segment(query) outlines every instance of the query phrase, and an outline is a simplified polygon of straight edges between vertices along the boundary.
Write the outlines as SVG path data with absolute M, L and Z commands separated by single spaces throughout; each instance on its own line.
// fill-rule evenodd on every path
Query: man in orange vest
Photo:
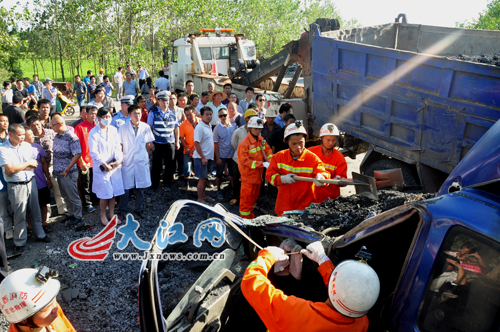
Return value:
M 10 323 L 8 332 L 41 331 L 70 332 L 76 332 L 72 325 L 66 317 L 56 300 L 56 297 L 60 289 L 60 282 L 52 277 L 57 277 L 57 272 L 44 266 L 38 270 L 29 268 L 17 270 L 5 278 L 0 285 L 0 299 L 2 299 L 0 308 L 7 321 Z
M 263 142 L 263 138 L 260 134 L 263 128 L 263 120 L 257 117 L 253 117 L 249 119 L 247 126 L 249 133 L 238 146 L 238 166 L 241 176 L 241 192 L 239 210 L 242 218 L 251 219 L 255 217 L 253 213 L 253 208 L 256 203 L 259 196 L 262 179 L 263 170 L 270 165 L 268 161 L 272 156 L 272 151 L 268 144 Z
M 307 133 L 301 121 L 297 121 L 286 127 L 285 131 L 284 140 L 288 145 L 289 149 L 280 151 L 274 155 L 266 172 L 266 180 L 271 184 L 278 187 L 278 193 L 275 210 L 278 216 L 282 216 L 285 211 L 303 210 L 311 204 L 315 199 L 314 190 L 316 187 L 325 185 L 317 180 L 330 179 L 330 173 L 326 171 L 321 161 L 316 155 L 305 148 L 305 141 L 307 137 Z M 303 177 L 314 178 L 314 187 L 312 182 L 298 181 L 294 178 L 295 175 Z
M 376 272 L 364 261 L 345 260 L 335 267 L 324 251 L 323 245 L 319 241 L 310 244 L 300 252 L 319 265 L 318 269 L 328 290 L 328 299 L 324 302 L 314 302 L 293 296 L 288 296 L 272 285 L 267 276 L 275 262 L 289 260 L 283 250 L 277 247 L 267 247 L 260 251 L 257 258 L 248 266 L 241 283 L 241 289 L 244 296 L 257 313 L 270 332 L 284 331 L 288 332 L 299 331 L 309 331 L 364 332 L 368 330 L 369 323 L 366 314 L 377 300 L 380 290 L 380 283 Z
M 338 128 L 333 123 L 327 123 L 321 127 L 319 136 L 322 142 L 322 144 L 307 149 L 317 155 L 322 161 L 325 168 L 330 174 L 332 179 L 337 179 L 346 178 L 347 174 L 347 164 L 343 155 L 338 150 L 334 148 L 339 134 Z M 340 187 L 337 185 L 329 184 L 331 185 L 315 188 L 315 203 L 320 203 L 326 200 L 327 198 L 334 199 L 340 196 Z

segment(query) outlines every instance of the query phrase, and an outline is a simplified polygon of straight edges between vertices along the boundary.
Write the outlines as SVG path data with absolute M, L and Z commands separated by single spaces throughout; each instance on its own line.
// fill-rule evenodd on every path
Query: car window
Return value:
M 171 62 L 177 62 L 178 60 L 178 47 L 173 47 L 172 52 L 172 58 Z
M 457 225 L 449 233 L 443 247 L 436 260 L 432 275 L 419 314 L 419 326 L 421 331 L 434 332 L 457 331 L 496 331 L 500 325 L 499 321 L 500 295 L 500 244 Z
M 229 47 L 214 47 L 213 49 L 213 53 L 215 57 L 215 59 L 229 59 Z

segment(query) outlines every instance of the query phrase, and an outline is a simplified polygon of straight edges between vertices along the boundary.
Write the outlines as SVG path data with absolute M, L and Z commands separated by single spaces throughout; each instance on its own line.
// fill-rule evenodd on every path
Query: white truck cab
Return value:
M 231 65 L 235 61 L 239 59 L 248 60 L 255 60 L 256 56 L 255 45 L 253 41 L 239 38 L 230 34 L 221 36 L 220 32 L 233 31 L 229 29 L 201 29 L 202 32 L 218 32 L 213 33 L 176 39 L 173 43 L 173 46 L 171 54 L 170 75 L 169 79 L 172 85 L 174 92 L 176 88 L 181 90 L 185 88 L 185 82 L 189 79 L 187 74 L 194 74 L 198 72 L 195 69 L 195 62 L 192 55 L 193 45 L 195 39 L 200 54 L 204 72 L 210 75 L 214 58 L 216 65 L 218 74 L 226 76 Z M 236 46 L 240 42 L 240 49 Z

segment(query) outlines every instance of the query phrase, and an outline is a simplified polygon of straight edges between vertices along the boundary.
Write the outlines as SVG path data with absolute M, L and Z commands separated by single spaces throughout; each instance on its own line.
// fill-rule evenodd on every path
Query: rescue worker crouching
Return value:
M 311 204 L 315 200 L 314 191 L 316 187 L 325 185 L 318 181 L 314 181 L 315 186 L 310 182 L 301 181 L 297 182 L 294 178 L 294 175 L 305 177 L 314 178 L 317 180 L 330 179 L 330 173 L 326 171 L 319 157 L 305 148 L 305 141 L 307 137 L 307 133 L 301 121 L 296 121 L 285 128 L 284 142 L 288 144 L 289 149 L 280 151 L 274 155 L 266 172 L 266 180 L 272 185 L 278 187 L 278 195 L 276 203 L 275 210 L 278 216 L 282 216 L 285 211 L 303 210 Z
M 328 289 L 328 299 L 324 302 L 314 302 L 292 296 L 288 296 L 273 286 L 267 276 L 274 263 L 288 259 L 283 250 L 277 247 L 267 247 L 260 251 L 256 260 L 251 263 L 247 268 L 241 283 L 241 289 L 244 296 L 257 313 L 270 332 L 283 331 L 289 332 L 296 331 L 340 331 L 359 332 L 368 330 L 369 323 L 366 314 L 376 302 L 380 291 L 380 283 L 376 272 L 364 262 L 351 260 L 342 261 L 336 268 L 325 253 L 322 243 L 318 241 L 310 244 L 300 252 L 319 264 L 318 271 Z
M 249 119 L 247 126 L 249 133 L 238 146 L 238 166 L 241 176 L 241 192 L 239 209 L 241 218 L 254 219 L 253 207 L 256 203 L 259 196 L 262 179 L 263 170 L 269 166 L 268 160 L 273 157 L 272 150 L 268 144 L 263 142 L 264 138 L 260 136 L 263 126 L 263 120 L 257 117 L 253 117 Z M 265 153 L 266 158 L 263 157 Z
M 17 270 L 5 278 L 0 285 L 0 308 L 6 319 L 10 323 L 8 332 L 39 331 L 72 332 L 76 332 L 72 325 L 66 317 L 56 300 L 56 297 L 60 289 L 60 282 L 52 277 L 57 277 L 57 272 L 49 269 L 47 267 L 43 267 L 38 270 L 29 268 Z
M 339 129 L 332 123 L 327 123 L 321 127 L 319 136 L 323 144 L 317 146 L 311 147 L 308 150 L 312 152 L 320 158 L 325 168 L 330 174 L 332 179 L 341 179 L 347 177 L 347 163 L 342 153 L 335 149 L 335 146 L 339 136 Z M 333 200 L 340 196 L 340 188 L 338 185 L 330 184 L 331 185 L 314 188 L 315 199 L 314 203 L 320 203 L 329 198 Z

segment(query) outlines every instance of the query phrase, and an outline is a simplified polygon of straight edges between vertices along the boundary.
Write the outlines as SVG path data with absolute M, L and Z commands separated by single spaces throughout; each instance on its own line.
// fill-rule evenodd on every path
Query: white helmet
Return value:
M 247 128 L 255 128 L 262 129 L 263 127 L 263 120 L 258 117 L 253 117 L 249 119 L 248 123 Z
M 330 301 L 337 311 L 346 316 L 356 318 L 365 315 L 373 306 L 376 302 L 380 291 L 380 283 L 376 272 L 367 264 L 363 262 L 351 260 L 346 260 L 341 263 L 335 268 L 330 277 L 328 287 L 328 293 Z
M 330 135 L 339 136 L 339 131 L 337 127 L 332 123 L 326 123 L 321 127 L 319 136 L 321 139 L 321 137 Z
M 302 123 L 302 121 L 298 120 L 291 124 L 286 127 L 284 135 L 284 139 L 285 139 L 289 136 L 295 134 L 305 134 L 307 139 L 307 132 L 305 128 Z
M 16 324 L 30 317 L 48 305 L 58 294 L 60 287 L 60 281 L 51 278 L 57 276 L 57 272 L 46 267 L 43 267 L 38 270 L 29 268 L 17 270 L 6 277 L 0 285 L 0 309 L 9 323 Z

